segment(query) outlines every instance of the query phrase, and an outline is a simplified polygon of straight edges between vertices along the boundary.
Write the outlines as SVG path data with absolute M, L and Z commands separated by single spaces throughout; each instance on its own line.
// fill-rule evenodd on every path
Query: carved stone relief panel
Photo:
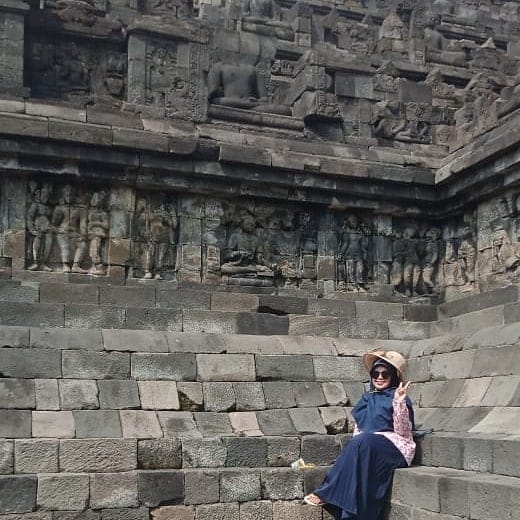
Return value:
M 175 31 L 176 27 L 172 25 L 172 36 L 168 38 L 161 38 L 140 32 L 130 34 L 128 49 L 128 102 L 140 105 L 148 105 L 164 112 L 167 117 L 175 117 L 184 119 L 199 120 L 205 119 L 207 110 L 207 97 L 203 70 L 206 60 L 206 47 L 196 42 L 190 42 L 183 38 L 175 38 Z
M 177 265 L 178 222 L 177 211 L 177 194 L 167 194 L 154 192 L 144 193 L 138 192 L 136 196 L 136 203 L 133 221 L 133 276 L 147 280 L 152 279 L 174 279 Z
M 105 189 L 94 187 L 90 190 L 76 185 L 32 181 L 28 182 L 28 195 L 26 221 L 26 266 L 29 271 L 60 271 L 66 273 L 105 275 L 106 271 L 108 248 L 108 240 L 110 232 L 110 219 L 108 207 L 108 193 Z
M 88 95 L 91 91 L 91 62 L 90 51 L 86 48 L 81 47 L 75 41 L 61 41 L 53 42 L 45 40 L 34 41 L 30 50 L 31 58 L 31 92 L 36 97 L 52 97 L 68 99 Z

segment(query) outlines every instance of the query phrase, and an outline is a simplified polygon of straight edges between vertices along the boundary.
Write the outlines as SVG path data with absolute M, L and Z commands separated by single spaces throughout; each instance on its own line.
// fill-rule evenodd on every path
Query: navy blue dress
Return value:
M 379 392 L 365 392 L 352 412 L 359 429 L 364 432 L 355 436 L 346 444 L 335 463 L 326 476 L 322 484 L 314 493 L 327 503 L 327 509 L 339 520 L 380 520 L 391 485 L 394 470 L 408 465 L 405 458 L 389 439 L 373 432 L 393 431 L 393 410 L 392 401 L 395 388 Z M 413 424 L 413 413 L 411 409 L 411 402 L 407 399 L 410 417 Z

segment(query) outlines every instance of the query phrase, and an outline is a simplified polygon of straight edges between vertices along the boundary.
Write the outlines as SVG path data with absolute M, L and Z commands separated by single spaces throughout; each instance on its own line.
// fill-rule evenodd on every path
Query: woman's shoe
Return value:
M 324 501 L 318 496 L 313 493 L 311 493 L 303 498 L 303 501 L 307 504 L 313 506 L 323 506 L 326 502 Z

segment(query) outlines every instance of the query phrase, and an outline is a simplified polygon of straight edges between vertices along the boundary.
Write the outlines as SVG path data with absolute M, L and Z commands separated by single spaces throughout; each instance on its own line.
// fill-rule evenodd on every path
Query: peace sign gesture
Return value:
M 401 382 L 395 391 L 394 399 L 397 401 L 402 401 L 406 398 L 408 389 L 411 383 L 409 380 L 406 384 L 403 384 L 403 382 Z

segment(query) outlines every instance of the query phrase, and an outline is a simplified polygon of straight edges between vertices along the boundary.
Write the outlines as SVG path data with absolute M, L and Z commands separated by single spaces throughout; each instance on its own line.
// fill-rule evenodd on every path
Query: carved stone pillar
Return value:
M 17 0 L 0 0 L 0 91 L 4 93 L 19 96 L 23 95 L 24 91 L 23 83 L 24 61 L 24 18 L 29 9 L 29 5 L 25 1 Z

